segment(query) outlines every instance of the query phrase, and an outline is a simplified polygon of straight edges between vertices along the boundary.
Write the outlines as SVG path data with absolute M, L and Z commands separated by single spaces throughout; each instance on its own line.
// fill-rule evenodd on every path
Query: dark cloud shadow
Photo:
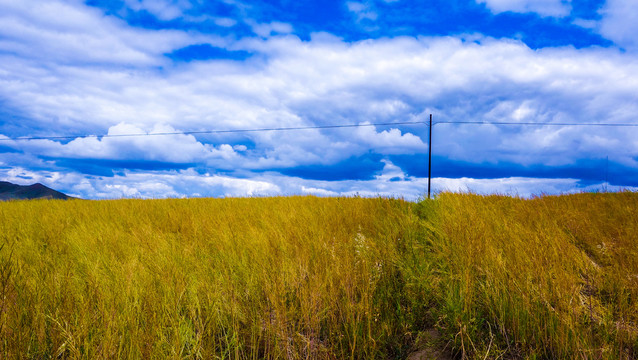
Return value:
M 490 179 L 512 177 L 547 178 L 570 178 L 577 179 L 586 184 L 604 182 L 606 178 L 611 185 L 626 186 L 638 186 L 638 169 L 632 168 L 613 161 L 608 162 L 604 159 L 579 160 L 572 164 L 557 166 L 550 166 L 542 164 L 536 164 L 528 166 L 509 162 L 483 163 L 473 163 L 462 161 L 456 161 L 434 156 L 432 162 L 432 177 Z M 400 156 L 390 156 L 390 160 L 396 165 L 402 168 L 407 175 L 418 177 L 427 177 L 428 173 L 427 156 Z
M 110 177 L 119 172 L 126 170 L 161 171 L 172 170 L 183 170 L 194 167 L 196 164 L 191 164 L 173 163 L 157 161 L 121 160 L 85 159 L 47 159 L 55 162 L 56 165 L 62 168 L 70 169 L 79 172 L 83 174 Z
M 316 165 L 302 166 L 286 169 L 272 169 L 284 175 L 297 177 L 309 180 L 337 181 L 348 180 L 370 180 L 383 169 L 385 163 L 381 162 L 382 156 L 377 154 L 369 154 L 359 157 L 353 157 L 333 165 Z

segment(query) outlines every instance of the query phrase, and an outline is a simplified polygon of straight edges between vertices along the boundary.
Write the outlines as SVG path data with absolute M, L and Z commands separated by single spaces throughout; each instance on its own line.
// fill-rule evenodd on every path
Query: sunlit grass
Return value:
M 509 197 L 443 193 L 434 200 L 416 203 L 387 199 L 293 197 L 237 199 L 191 199 L 91 201 L 25 201 L 0 203 L 0 358 L 71 358 L 334 359 L 403 358 L 420 346 L 421 335 L 436 328 L 441 337 L 431 344 L 459 357 L 476 358 L 518 357 L 529 358 L 632 358 L 638 350 L 638 195 L 630 192 L 612 194 L 583 194 L 522 200 Z
M 479 358 L 503 355 L 518 355 L 528 358 L 602 358 L 607 359 L 636 358 L 638 350 L 638 194 L 625 192 L 613 194 L 581 194 L 566 196 L 548 196 L 526 200 L 502 196 L 481 196 L 465 194 L 442 194 L 434 204 L 436 237 L 435 266 L 441 273 L 439 313 L 448 338 L 460 354 Z
M 418 220 L 410 211 L 409 202 L 377 199 L 324 199 L 309 197 L 290 198 L 85 201 L 43 201 L 0 203 L 2 259 L 11 268 L 3 294 L 1 348 L 6 357 L 46 357 L 62 355 L 74 358 L 285 358 L 359 358 L 390 357 L 404 352 L 410 341 L 409 332 L 417 331 L 401 319 L 419 314 L 400 302 L 402 284 L 396 283 L 401 263 L 400 248 L 417 239 L 411 232 Z

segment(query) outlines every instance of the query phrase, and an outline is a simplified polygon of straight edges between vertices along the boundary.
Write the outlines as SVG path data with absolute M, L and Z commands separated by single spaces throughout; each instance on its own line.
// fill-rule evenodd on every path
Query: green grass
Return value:
M 434 200 L 417 203 L 386 199 L 293 197 L 240 199 L 130 200 L 104 201 L 29 201 L 0 203 L 0 358 L 267 359 L 403 359 L 423 345 L 419 340 L 436 328 L 441 337 L 427 344 L 461 358 L 633 358 L 638 354 L 638 196 L 633 192 L 610 194 L 583 194 L 522 200 L 509 197 L 443 193 Z

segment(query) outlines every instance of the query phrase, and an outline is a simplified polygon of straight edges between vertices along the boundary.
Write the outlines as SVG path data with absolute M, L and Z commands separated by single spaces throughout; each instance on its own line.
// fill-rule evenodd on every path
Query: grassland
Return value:
M 638 354 L 638 194 L 626 192 L 542 197 L 526 200 L 509 197 L 443 193 L 435 200 L 416 203 L 387 199 L 291 197 L 279 198 L 86 201 L 29 201 L 0 203 L 0 358 L 268 359 L 399 359 L 427 348 L 441 355 L 475 359 L 516 358 L 604 359 L 635 358 Z

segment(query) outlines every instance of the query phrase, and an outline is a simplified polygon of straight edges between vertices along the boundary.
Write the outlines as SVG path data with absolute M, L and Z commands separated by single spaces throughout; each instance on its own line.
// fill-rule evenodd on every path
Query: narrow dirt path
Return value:
M 439 332 L 435 329 L 429 329 L 424 334 L 422 339 L 417 346 L 417 350 L 411 353 L 407 358 L 407 360 L 453 360 L 452 355 L 447 352 L 440 349 L 441 345 Z

